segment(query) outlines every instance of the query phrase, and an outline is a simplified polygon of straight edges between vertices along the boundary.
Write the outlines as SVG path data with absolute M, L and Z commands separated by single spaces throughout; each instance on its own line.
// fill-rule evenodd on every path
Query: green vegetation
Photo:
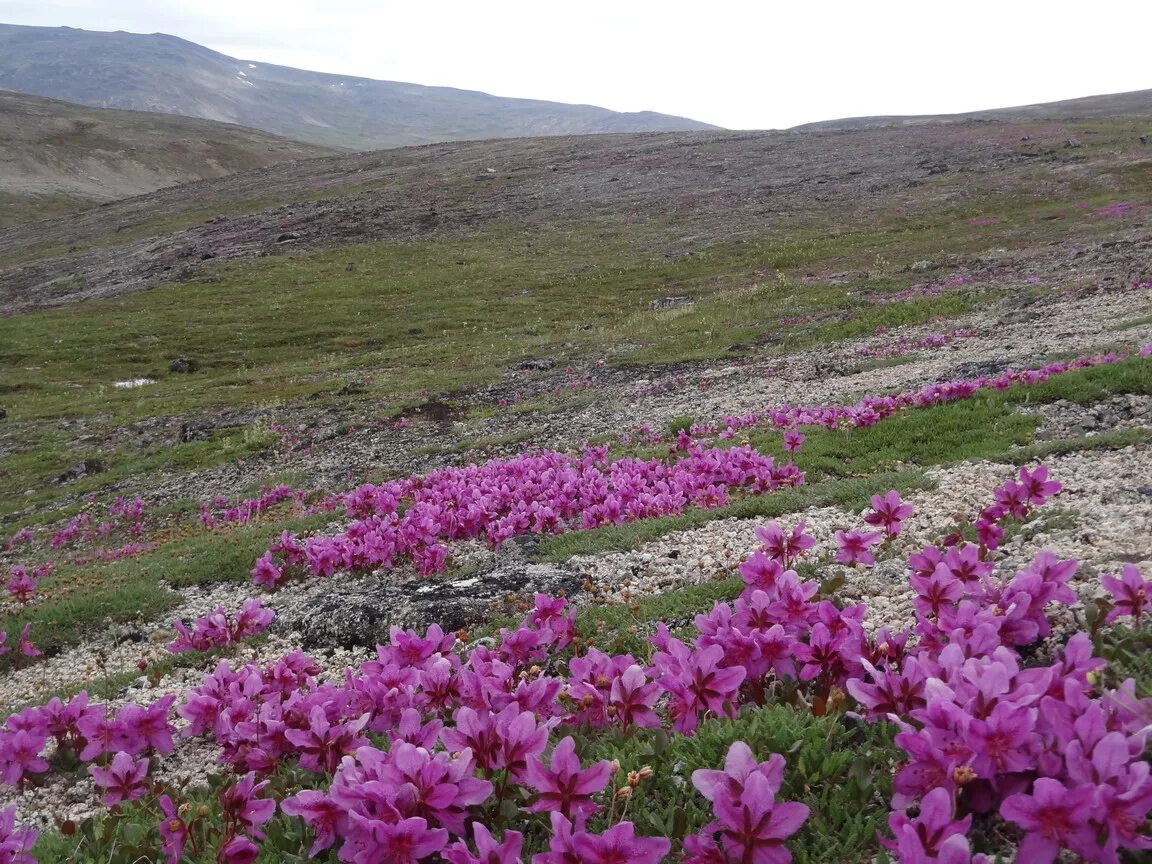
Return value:
M 282 531 L 314 531 L 328 522 L 328 515 L 276 519 L 272 514 L 267 520 L 213 531 L 198 531 L 172 539 L 150 552 L 113 562 L 62 566 L 42 584 L 47 598 L 24 612 L 0 615 L 0 631 L 18 633 L 25 622 L 33 621 L 33 640 L 43 652 L 53 653 L 108 625 L 155 618 L 178 603 L 179 595 L 167 588 L 246 580 L 253 563 Z M 10 653 L 0 663 L 13 662 Z

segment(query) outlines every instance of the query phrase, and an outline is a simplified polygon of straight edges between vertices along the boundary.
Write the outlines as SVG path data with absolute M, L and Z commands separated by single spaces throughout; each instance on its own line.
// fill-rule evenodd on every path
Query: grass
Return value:
M 325 515 L 254 523 L 209 532 L 200 531 L 169 541 L 150 552 L 109 563 L 80 566 L 64 565 L 42 584 L 47 598 L 24 612 L 0 616 L 0 630 L 17 634 L 25 623 L 32 621 L 32 640 L 47 654 L 53 654 L 100 629 L 137 620 L 151 620 L 177 605 L 180 596 L 168 588 L 245 580 L 256 559 L 283 530 L 302 531 L 319 529 L 332 517 Z M 3 661 L 11 662 L 11 655 L 5 655 Z
M 588 555 L 609 551 L 633 549 L 641 544 L 675 531 L 687 530 L 721 518 L 773 518 L 812 507 L 839 506 L 848 509 L 858 509 L 867 505 L 871 495 L 894 488 L 907 492 L 931 487 L 921 471 L 910 471 L 884 472 L 870 476 L 835 480 L 782 490 L 767 495 L 742 497 L 723 507 L 711 510 L 692 509 L 678 516 L 661 517 L 620 525 L 608 526 L 544 538 L 537 548 L 536 558 L 543 561 L 562 562 L 574 555 Z

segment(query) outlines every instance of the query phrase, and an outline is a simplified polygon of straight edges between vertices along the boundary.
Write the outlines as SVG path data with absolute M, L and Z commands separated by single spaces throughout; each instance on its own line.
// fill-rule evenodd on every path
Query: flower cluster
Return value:
M 173 626 L 180 636 L 167 647 L 173 653 L 183 653 L 193 651 L 205 651 L 234 644 L 263 632 L 271 623 L 275 616 L 274 611 L 264 607 L 259 599 L 248 599 L 236 615 L 231 617 L 222 607 L 196 620 L 190 632 L 182 621 L 173 621 Z
M 803 483 L 804 475 L 793 464 L 779 465 L 749 446 L 705 449 L 689 440 L 675 461 L 630 459 L 606 460 L 607 447 L 593 448 L 578 456 L 549 451 L 459 468 L 445 468 L 423 477 L 359 487 L 345 497 L 348 513 L 358 519 L 339 537 L 313 537 L 301 542 L 287 534 L 255 564 L 252 581 L 274 589 L 294 571 L 327 578 L 338 570 L 389 569 L 408 558 L 425 575 L 444 570 L 448 552 L 445 541 L 483 537 L 494 549 L 513 536 L 526 533 L 553 534 L 574 528 L 589 528 L 681 513 L 691 505 L 713 508 L 727 504 L 730 488 L 762 492 Z
M 289 486 L 282 484 L 274 487 L 261 487 L 259 497 L 240 500 L 234 504 L 224 497 L 217 497 L 210 503 L 200 503 L 199 508 L 199 518 L 202 525 L 207 528 L 213 528 L 223 524 L 246 524 L 266 511 L 287 500 L 299 500 L 303 494 Z

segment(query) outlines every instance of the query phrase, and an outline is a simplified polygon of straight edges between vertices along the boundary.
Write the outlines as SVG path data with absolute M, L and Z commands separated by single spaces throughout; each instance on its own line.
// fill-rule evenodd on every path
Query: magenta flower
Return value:
M 785 761 L 781 755 L 773 754 L 764 762 L 757 761 L 748 744 L 739 740 L 730 746 L 726 756 L 723 770 L 699 769 L 692 772 L 692 784 L 709 801 L 714 803 L 722 796 L 737 800 L 743 793 L 748 777 L 755 773 L 763 775 L 768 782 L 768 788 L 773 796 L 778 793 L 783 781 Z
M 134 760 L 128 753 L 122 751 L 115 754 L 108 769 L 90 765 L 88 771 L 92 775 L 94 784 L 103 790 L 102 802 L 110 807 L 126 801 L 135 800 L 142 797 L 147 791 L 146 778 L 149 766 L 149 759 Z
M 659 697 L 660 689 L 658 684 L 649 682 L 641 666 L 633 664 L 612 682 L 607 711 L 625 730 L 633 726 L 652 728 L 660 728 L 661 722 L 653 709 Z
M 713 804 L 723 847 L 731 859 L 759 864 L 789 864 L 793 858 L 785 846 L 785 841 L 801 827 L 808 817 L 810 808 L 797 802 L 776 803 L 771 781 L 761 773 L 752 773 L 746 779 L 743 791 L 739 797 L 720 796 Z
M 276 802 L 271 799 L 256 798 L 268 785 L 268 780 L 257 784 L 254 771 L 249 773 L 221 792 L 221 800 L 226 819 L 248 831 L 257 839 L 262 839 L 263 835 L 258 829 L 272 817 L 276 808 Z
M 23 826 L 16 828 L 15 823 L 16 805 L 11 805 L 0 811 L 0 860 L 5 864 L 36 864 L 35 860 L 30 853 L 35 845 L 38 833 L 34 828 Z
M 712 645 L 691 652 L 680 643 L 676 660 L 681 668 L 674 674 L 665 673 L 659 682 L 673 697 L 669 712 L 674 719 L 673 724 L 678 731 L 688 735 L 697 727 L 701 713 L 709 710 L 718 716 L 729 716 L 734 709 L 739 689 L 747 674 L 743 667 L 721 668 L 720 663 L 724 660 L 725 650 L 721 645 Z M 653 661 L 665 662 L 657 654 Z
M 346 833 L 348 819 L 346 810 L 322 792 L 313 790 L 304 790 L 282 801 L 280 806 L 285 815 L 301 817 L 314 833 L 314 841 L 309 851 L 309 857 L 314 857 L 334 844 L 337 839 Z
M 1040 465 L 1034 471 L 1030 472 L 1024 466 L 1020 470 L 1018 476 L 1018 485 L 1021 494 L 1028 503 L 1037 506 L 1043 505 L 1047 499 L 1059 493 L 1062 487 L 1059 482 L 1048 480 L 1048 466 Z
M 535 802 L 527 809 L 531 812 L 558 812 L 567 818 L 588 816 L 601 808 L 592 799 L 593 795 L 603 790 L 608 785 L 612 772 L 612 763 L 604 760 L 582 771 L 579 760 L 575 753 L 575 740 L 569 736 L 559 742 L 554 749 L 551 758 L 551 769 L 545 768 L 542 760 L 536 757 L 527 762 L 525 784 L 539 793 Z
M 1090 785 L 1068 788 L 1057 779 L 1043 777 L 1036 780 L 1031 794 L 1015 794 L 1006 798 L 999 809 L 1002 817 L 1020 826 L 1026 833 L 1019 847 L 1018 859 L 1033 864 L 1050 864 L 1055 861 L 1061 849 L 1066 848 L 1091 859 L 1098 850 L 1089 821 L 1093 808 L 1094 790 Z
M 24 567 L 18 565 L 11 567 L 11 576 L 6 586 L 9 594 L 21 604 L 26 604 L 31 600 L 37 589 L 37 577 L 33 574 L 29 574 Z
M 805 533 L 805 521 L 799 521 L 789 533 L 785 533 L 781 526 L 775 522 L 756 528 L 754 533 L 763 546 L 768 556 L 779 563 L 782 567 L 787 568 L 805 551 L 815 545 L 815 539 Z
M 179 814 L 179 810 L 168 795 L 162 795 L 159 800 L 160 809 L 164 817 L 159 826 L 163 851 L 166 857 L 166 864 L 178 864 L 183 856 L 184 850 L 188 837 L 188 827 Z
M 893 538 L 901 534 L 901 523 L 913 513 L 913 509 L 911 505 L 903 503 L 898 491 L 890 490 L 884 496 L 872 495 L 871 500 L 873 512 L 865 514 L 863 518 L 865 522 L 871 525 L 882 528 L 887 537 Z
M 1146 581 L 1136 566 L 1132 564 L 1125 564 L 1121 576 L 1104 575 L 1101 579 L 1101 583 L 1112 595 L 1114 604 L 1105 621 L 1109 623 L 1122 616 L 1130 616 L 1134 619 L 1133 626 L 1139 628 L 1142 616 L 1145 611 L 1152 610 L 1152 582 Z
M 360 747 L 369 744 L 368 740 L 358 734 L 367 725 L 370 715 L 366 713 L 357 719 L 334 725 L 328 722 L 324 707 L 317 705 L 311 709 L 309 716 L 309 728 L 304 730 L 286 729 L 283 736 L 298 749 L 300 755 L 299 762 L 302 767 L 320 773 L 333 773 L 343 757 L 352 754 Z
M 22 655 L 29 657 L 41 656 L 42 652 L 31 642 L 29 634 L 32 625 L 28 622 L 22 629 L 19 639 L 19 649 Z
M 440 856 L 451 864 L 520 864 L 520 857 L 523 844 L 523 835 L 519 832 L 509 830 L 504 832 L 504 840 L 498 843 L 488 829 L 479 822 L 473 822 L 472 827 L 477 852 L 474 856 L 463 841 L 458 841 L 442 851 Z
M 582 832 L 576 834 L 573 843 L 578 860 L 586 864 L 659 864 L 672 848 L 669 840 L 662 838 L 636 836 L 633 823 L 625 821 L 610 828 L 601 835 L 594 835 Z
M 342 856 L 342 860 L 350 860 L 355 864 L 375 864 L 380 861 L 392 864 L 413 864 L 443 850 L 450 834 L 445 828 L 429 828 L 426 819 L 419 817 L 410 817 L 391 823 L 366 818 L 353 811 L 350 816 L 355 829 L 356 845 L 361 849 L 349 859 Z
M 248 837 L 242 835 L 232 839 L 220 850 L 219 857 L 220 864 L 253 864 L 259 856 L 261 849 Z
M 791 453 L 799 452 L 806 439 L 804 435 L 794 429 L 785 430 L 783 447 L 787 451 Z
M 852 566 L 859 564 L 870 567 L 876 563 L 870 548 L 880 542 L 882 536 L 880 532 L 836 531 L 835 536 L 839 549 L 834 559 L 836 562 Z
M 49 766 L 46 760 L 42 758 L 41 754 L 47 742 L 47 735 L 22 729 L 15 731 L 0 730 L 0 778 L 4 783 L 16 784 L 27 774 L 47 771 Z

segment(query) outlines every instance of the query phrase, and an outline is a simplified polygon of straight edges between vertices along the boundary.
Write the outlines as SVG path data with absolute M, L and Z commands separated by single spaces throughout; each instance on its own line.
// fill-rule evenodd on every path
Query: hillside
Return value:
M 1152 843 L 1145 743 L 1152 709 L 1152 162 L 1143 117 L 1067 121 L 980 121 L 840 131 L 638 133 L 447 143 L 289 162 L 164 189 L 62 218 L 0 230 L 0 600 L 0 837 L 44 864 L 253 861 L 558 861 L 739 864 L 747 858 L 868 864 L 890 857 L 880 843 L 901 832 L 900 861 L 1032 861 L 1026 824 L 1079 825 L 1071 855 L 1104 837 L 1138 849 Z M 1037 801 L 1046 823 L 1029 823 L 1021 799 Z
M 472 91 L 320 73 L 233 58 L 170 35 L 0 25 L 0 87 L 91 106 L 168 113 L 238 124 L 329 147 L 360 150 L 447 141 L 549 135 L 706 129 L 715 127 L 689 119 L 649 112 L 622 113 L 592 106 L 500 97 Z
M 1101 118 L 1136 117 L 1152 117 L 1152 89 L 1112 94 L 1108 94 L 1035 104 L 952 114 L 928 115 L 898 115 L 845 118 L 809 123 L 794 127 L 795 131 L 838 130 L 948 123 L 959 123 L 971 121 L 1008 122 L 1050 120 L 1055 121 L 1071 121 Z
M 0 227 L 58 214 L 191 181 L 219 177 L 281 162 L 325 155 L 331 150 L 232 125 L 181 117 L 130 111 L 96 109 L 24 94 L 0 91 Z

